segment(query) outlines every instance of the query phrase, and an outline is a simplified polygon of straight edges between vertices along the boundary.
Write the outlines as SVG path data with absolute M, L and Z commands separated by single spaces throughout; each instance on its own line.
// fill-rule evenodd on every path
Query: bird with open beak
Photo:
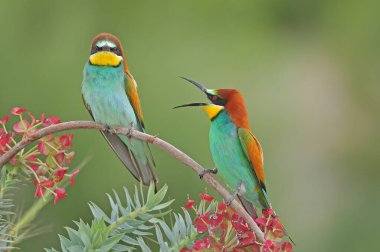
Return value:
M 263 164 L 263 151 L 258 139 L 254 136 L 249 127 L 247 112 L 243 98 L 240 92 L 235 89 L 208 89 L 199 83 L 183 77 L 182 78 L 196 86 L 204 93 L 210 101 L 210 103 L 192 103 L 178 106 L 174 108 L 189 107 L 201 107 L 207 114 L 211 122 L 211 126 L 209 134 L 210 145 L 212 156 L 218 172 L 221 176 L 227 185 L 235 190 L 231 200 L 237 195 L 247 211 L 251 216 L 257 216 L 255 207 L 263 209 L 267 209 L 271 207 L 266 188 Z

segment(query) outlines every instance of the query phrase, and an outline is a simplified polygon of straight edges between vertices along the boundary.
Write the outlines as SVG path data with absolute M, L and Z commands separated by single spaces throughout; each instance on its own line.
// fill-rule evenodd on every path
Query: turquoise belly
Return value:
M 224 110 L 211 122 L 210 137 L 210 146 L 212 155 L 219 174 L 232 191 L 236 190 L 239 180 L 243 183 L 241 194 L 245 199 L 257 206 L 262 207 L 262 205 L 258 199 L 258 193 L 254 192 L 254 189 L 257 183 L 250 164 L 243 151 L 237 133 L 237 127 L 232 122 L 228 114 Z
M 93 117 L 95 121 L 112 127 L 131 127 L 131 125 L 138 127 L 135 113 L 126 93 L 125 88 L 125 75 L 122 63 L 119 67 L 101 67 L 93 66 L 87 63 L 84 70 L 84 79 L 82 85 L 82 90 L 83 98 L 90 108 Z M 138 159 L 143 163 L 147 163 L 144 144 L 143 142 L 137 139 L 133 138 L 130 139 L 119 134 L 120 139 L 127 145 Z
M 85 68 L 82 91 L 84 99 L 91 109 L 91 111 L 95 121 L 112 126 L 125 126 L 129 127 L 133 122 L 136 126 L 136 118 L 133 110 L 125 91 L 125 81 L 124 83 L 125 74 L 122 65 L 118 67 L 101 67 L 101 68 L 87 64 Z

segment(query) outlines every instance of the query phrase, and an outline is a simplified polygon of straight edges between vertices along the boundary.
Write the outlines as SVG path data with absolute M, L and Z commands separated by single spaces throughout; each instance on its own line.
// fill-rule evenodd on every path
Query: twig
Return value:
M 49 126 L 39 130 L 31 134 L 28 138 L 24 138 L 13 147 L 10 150 L 0 157 L 0 169 L 5 164 L 10 161 L 13 156 L 33 142 L 48 135 L 59 132 L 78 129 L 88 129 L 109 130 L 106 126 L 92 121 L 71 121 Z M 159 138 L 130 128 L 115 128 L 110 130 L 116 133 L 133 137 L 150 143 L 169 153 L 177 159 L 194 170 L 198 174 L 202 174 L 205 169 L 186 154 L 169 143 Z M 264 234 L 238 201 L 234 199 L 231 204 L 231 207 L 245 220 L 256 235 L 258 241 L 264 243 L 265 241 Z M 202 179 L 218 192 L 224 199 L 226 202 L 230 197 L 230 192 L 223 187 L 220 183 L 209 174 L 206 173 Z

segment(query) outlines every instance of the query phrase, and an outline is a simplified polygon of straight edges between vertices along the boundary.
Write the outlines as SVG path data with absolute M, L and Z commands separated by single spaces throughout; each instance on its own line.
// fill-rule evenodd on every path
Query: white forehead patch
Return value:
M 106 40 L 100 40 L 102 41 L 98 41 L 96 44 L 96 46 L 101 47 L 107 46 L 111 48 L 116 48 L 115 42 L 114 44 L 112 41 Z
M 206 89 L 206 92 L 213 95 L 217 95 L 216 91 L 213 89 Z

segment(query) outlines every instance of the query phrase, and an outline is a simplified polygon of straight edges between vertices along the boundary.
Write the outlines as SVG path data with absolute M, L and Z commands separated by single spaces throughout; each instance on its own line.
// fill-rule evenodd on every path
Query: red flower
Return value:
M 59 139 L 60 143 L 62 144 L 63 148 L 67 148 L 67 147 L 71 146 L 71 142 L 73 138 L 73 134 L 69 134 L 71 135 L 62 135 Z
M 202 194 L 201 192 L 199 195 L 200 199 L 208 202 L 211 202 L 214 198 L 213 196 L 206 194 L 208 193 Z
M 28 111 L 27 113 L 30 118 L 33 124 L 34 122 L 35 124 L 36 120 L 35 117 L 30 113 Z
M 43 114 L 42 113 L 41 120 L 45 127 L 55 124 L 57 124 L 61 123 L 61 121 L 58 117 L 52 116 L 45 119 L 45 115 Z
M 63 167 L 65 168 L 60 168 L 56 170 L 55 170 L 54 174 L 55 178 L 55 182 L 59 182 L 62 181 L 63 177 L 64 179 L 64 176 L 68 169 L 67 167 Z
M 187 210 L 191 208 L 194 204 L 195 203 L 194 200 L 189 199 L 186 205 L 185 206 L 186 211 Z
M 39 182 L 36 180 L 34 180 L 34 185 L 36 185 L 35 197 L 39 197 L 43 196 L 45 188 L 50 188 L 54 186 L 54 182 L 49 180 L 44 180 L 46 181 Z
M 221 211 L 222 212 L 226 210 L 227 208 L 226 204 L 224 203 L 219 203 L 218 206 L 218 211 Z
M 17 133 L 22 133 L 26 132 L 29 127 L 30 127 L 30 123 L 28 121 L 24 120 L 18 122 L 14 125 L 13 126 L 13 130 Z
M 264 209 L 263 208 L 262 213 L 266 219 L 267 218 L 270 216 L 271 216 L 275 215 L 274 210 L 273 212 L 272 208 L 268 208 L 270 209 Z
M 281 247 L 284 252 L 293 252 L 293 249 L 291 243 L 287 242 L 285 242 L 281 245 L 283 246 Z
M 79 173 L 79 169 L 75 170 L 70 176 L 70 183 L 73 187 L 74 185 L 74 177 Z
M 272 241 L 270 240 L 266 240 L 264 245 L 263 246 L 263 252 L 268 252 L 272 251 L 272 250 L 274 247 L 274 245 Z
M 247 232 L 243 235 L 240 237 L 239 238 L 239 243 L 243 246 L 245 246 L 249 245 L 254 244 L 256 240 L 256 236 L 255 235 L 252 231 L 249 231 Z
M 209 221 L 207 216 L 206 215 L 202 215 L 197 217 L 196 218 L 194 221 L 194 225 L 196 228 L 198 233 L 204 233 L 208 231 L 208 227 Z
M 54 157 L 58 164 L 62 165 L 63 161 L 64 163 L 65 157 L 65 153 L 63 150 L 58 152 L 54 155 Z
M 9 120 L 10 116 L 11 115 L 7 115 L 5 116 L 0 120 L 0 124 L 4 124 Z
M 223 221 L 223 215 L 219 213 L 216 213 L 212 215 L 209 218 L 209 223 L 211 226 L 216 227 L 220 225 Z
M 41 197 L 44 193 L 44 188 L 40 187 L 37 187 L 35 193 L 35 197 Z
M 28 162 L 30 167 L 35 171 L 39 170 L 38 169 L 38 165 L 34 163 L 30 163 L 33 162 L 37 162 L 38 160 L 37 155 L 30 155 L 26 157 L 25 160 L 27 162 Z
M 39 143 L 38 141 L 38 147 L 37 145 L 39 153 L 46 156 L 47 154 L 48 156 L 49 152 L 45 143 L 45 142 L 40 141 Z
M 46 180 L 41 182 L 38 184 L 38 186 L 46 188 L 50 188 L 54 186 L 54 182 L 50 180 Z
M 266 226 L 267 219 L 262 217 L 258 218 L 256 218 L 255 221 L 259 226 L 264 227 Z
M 274 231 L 281 231 L 282 233 L 283 229 L 281 222 L 277 219 L 271 219 L 268 223 L 268 228 L 272 229 Z
M 54 205 L 56 205 L 56 203 L 57 203 L 59 199 L 64 198 L 68 195 L 65 192 L 65 188 L 57 188 L 54 190 L 55 196 L 54 201 Z
M 194 246 L 193 247 L 195 250 L 200 251 L 204 249 L 210 248 L 210 245 L 211 241 L 210 237 L 205 237 L 201 240 L 198 240 L 196 241 Z
M 10 143 L 11 136 L 10 133 L 6 133 L 8 134 L 2 134 L 0 138 L 0 144 L 1 146 L 5 146 Z
M 15 107 L 11 109 L 11 114 L 16 115 L 20 115 L 27 109 L 23 108 Z

